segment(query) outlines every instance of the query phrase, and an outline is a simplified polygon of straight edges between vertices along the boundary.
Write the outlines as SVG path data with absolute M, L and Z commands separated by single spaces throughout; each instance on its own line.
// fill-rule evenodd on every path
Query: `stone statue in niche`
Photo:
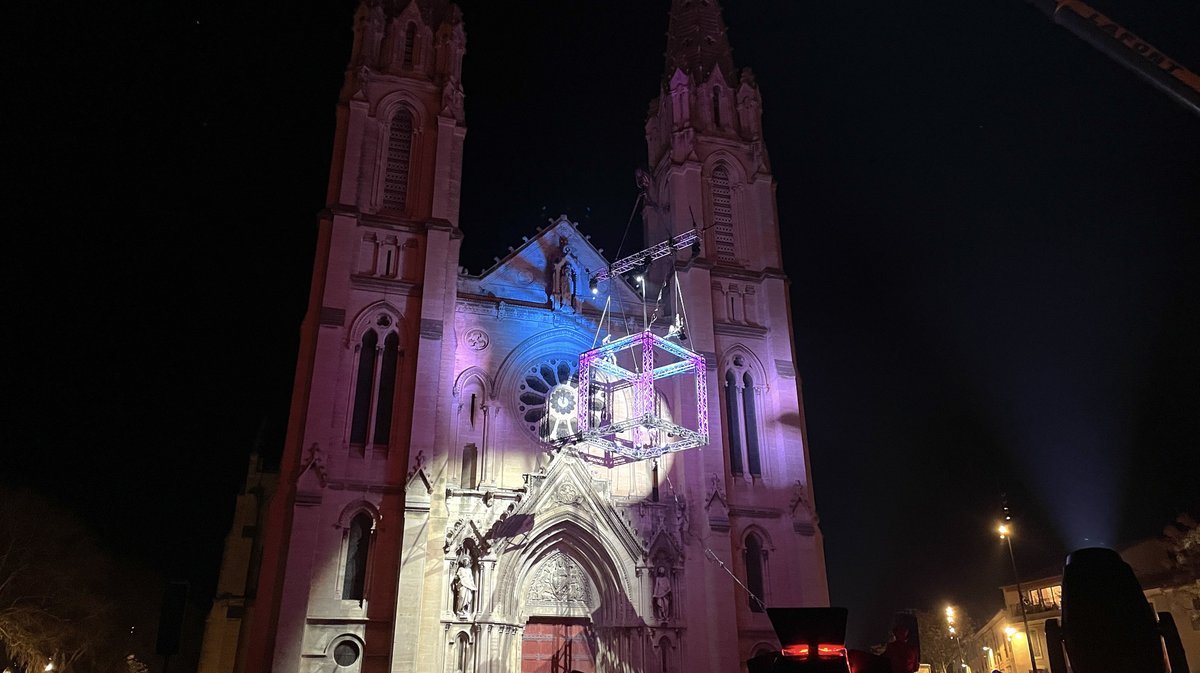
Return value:
M 577 275 L 575 270 L 569 261 L 568 256 L 570 252 L 569 246 L 565 246 L 565 237 L 562 241 L 563 256 L 553 262 L 553 266 L 551 270 L 551 285 L 549 294 L 554 308 L 572 310 L 576 308 L 576 293 Z
M 466 619 L 473 609 L 473 601 L 477 588 L 475 583 L 473 570 L 471 566 L 471 557 L 465 553 L 460 554 L 457 560 L 458 565 L 452 585 L 454 596 L 454 610 L 459 619 Z
M 661 621 L 666 621 L 670 619 L 671 613 L 672 589 L 671 581 L 664 566 L 658 566 L 656 574 L 652 596 L 653 596 L 655 617 Z

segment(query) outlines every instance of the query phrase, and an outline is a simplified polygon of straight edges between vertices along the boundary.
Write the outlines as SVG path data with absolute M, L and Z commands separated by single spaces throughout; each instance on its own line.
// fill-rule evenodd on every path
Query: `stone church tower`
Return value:
M 763 607 L 828 605 L 824 559 L 812 498 L 808 453 L 771 173 L 761 133 L 759 92 L 751 72 L 736 69 L 716 0 L 674 0 L 669 21 L 666 73 L 647 120 L 648 169 L 638 175 L 646 240 L 652 244 L 696 228 L 701 241 L 648 267 L 644 286 L 622 276 L 589 282 L 610 265 L 566 216 L 531 228 L 523 243 L 477 277 L 459 269 L 459 201 L 465 122 L 460 74 L 466 39 L 460 10 L 446 0 L 363 0 L 355 17 L 353 50 L 338 108 L 334 160 L 319 235 L 281 471 L 260 520 L 240 506 L 236 528 L 262 532 L 254 545 L 238 541 L 243 568 L 227 554 L 219 595 L 208 623 L 200 671 L 481 673 L 599 671 L 650 673 L 744 670 L 746 659 L 777 644 Z M 656 334 L 682 325 L 688 347 L 706 358 L 707 406 L 679 384 L 658 389 L 656 413 L 687 426 L 707 414 L 710 444 L 648 461 L 623 462 L 577 439 L 578 356 L 602 339 L 639 331 L 650 313 Z M 664 302 L 642 306 L 662 288 Z

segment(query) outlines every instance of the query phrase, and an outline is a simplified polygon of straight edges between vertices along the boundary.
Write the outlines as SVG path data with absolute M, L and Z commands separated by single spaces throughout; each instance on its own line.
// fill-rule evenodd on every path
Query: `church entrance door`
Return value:
M 589 620 L 584 619 L 558 619 L 551 621 L 541 620 L 531 621 L 526 625 L 522 640 L 521 673 L 595 673 L 595 641 Z

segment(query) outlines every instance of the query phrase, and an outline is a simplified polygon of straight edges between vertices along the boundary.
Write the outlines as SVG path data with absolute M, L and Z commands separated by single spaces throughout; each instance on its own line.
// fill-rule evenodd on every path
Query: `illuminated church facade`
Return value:
M 779 646 L 763 607 L 828 605 L 822 540 L 812 498 L 812 479 L 770 165 L 762 136 L 759 90 L 750 71 L 735 69 L 718 2 L 674 0 L 669 21 L 666 74 L 646 121 L 647 170 L 639 175 L 645 240 L 651 245 L 696 228 L 699 244 L 679 247 L 640 269 L 643 279 L 598 273 L 612 266 L 567 217 L 531 224 L 528 238 L 479 276 L 459 268 L 459 249 L 472 233 L 458 228 L 465 122 L 461 68 L 466 38 L 459 8 L 443 0 L 363 0 L 355 16 L 353 49 L 338 111 L 327 208 L 321 216 L 309 307 L 304 321 L 287 438 L 277 482 L 269 498 L 245 500 L 233 528 L 258 530 L 260 541 L 229 546 L 203 649 L 200 671 L 501 673 L 738 671 L 757 652 Z M 652 331 L 703 356 L 703 386 L 669 379 L 655 387 L 654 415 L 691 429 L 707 419 L 708 445 L 634 462 L 579 441 L 579 355 L 602 342 L 641 331 L 652 318 Z M 629 403 L 616 396 L 598 417 Z

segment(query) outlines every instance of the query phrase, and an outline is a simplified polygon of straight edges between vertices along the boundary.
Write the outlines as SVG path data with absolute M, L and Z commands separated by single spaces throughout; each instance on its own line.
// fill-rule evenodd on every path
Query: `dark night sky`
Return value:
M 882 642 L 892 610 L 959 603 L 983 620 L 1000 606 L 997 586 L 1010 580 L 1005 552 L 991 531 L 1005 490 L 1022 525 L 1016 557 L 1031 574 L 1085 544 L 1115 545 L 1157 532 L 1181 510 L 1200 512 L 1200 301 L 1200 119 L 1020 0 L 871 3 L 727 0 L 725 10 L 736 63 L 753 67 L 763 92 L 765 136 L 775 172 L 815 479 L 833 602 L 850 608 L 852 639 Z M 42 3 L 8 25 L 19 33 L 4 43 L 3 153 L 9 165 L 3 271 L 10 345 L 3 365 L 9 390 L 0 478 L 50 492 L 81 513 L 114 548 L 210 591 L 245 460 L 264 421 L 267 453 L 278 452 L 331 150 L 334 108 L 348 49 L 352 0 L 291 4 L 200 1 L 183 6 L 140 0 L 77 7 Z M 613 255 L 635 199 L 633 170 L 646 160 L 642 124 L 663 69 L 667 1 L 464 2 L 469 47 L 464 74 L 468 123 L 463 192 L 464 265 L 477 273 L 550 215 L 568 211 Z M 1096 0 L 1093 5 L 1194 70 L 1200 70 L 1200 6 L 1189 0 Z

